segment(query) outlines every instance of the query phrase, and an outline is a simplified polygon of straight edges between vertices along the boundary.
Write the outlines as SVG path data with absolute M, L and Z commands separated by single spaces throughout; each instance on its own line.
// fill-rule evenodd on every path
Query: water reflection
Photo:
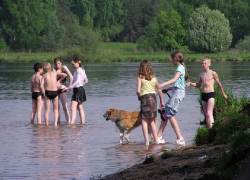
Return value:
M 1 138 L 0 159 L 0 168 L 2 171 L 0 175 L 0 179 L 88 179 L 93 176 L 97 177 L 101 174 L 106 175 L 131 166 L 144 160 L 144 158 L 152 153 L 156 153 L 166 148 L 171 149 L 176 147 L 173 143 L 177 139 L 170 125 L 167 126 L 163 135 L 167 143 L 163 145 L 155 146 L 151 146 L 147 149 L 145 149 L 141 127 L 133 130 L 130 136 L 132 144 L 119 145 L 119 131 L 116 130 L 114 123 L 105 120 L 102 115 L 106 112 L 107 109 L 114 108 L 120 110 L 135 111 L 139 106 L 139 102 L 136 97 L 136 77 L 139 63 L 115 63 L 97 64 L 85 63 L 85 69 L 89 78 L 89 82 L 86 88 L 87 100 L 84 104 L 86 116 L 86 125 L 71 125 L 61 124 L 56 127 L 52 125 L 44 126 L 44 119 L 42 125 L 37 125 L 29 124 L 29 118 L 31 110 L 31 101 L 29 89 L 29 80 L 33 73 L 32 63 L 17 64 L 8 64 L 0 63 L 0 101 L 1 105 L 0 112 L 0 134 Z M 250 62 L 244 62 L 239 63 L 231 62 L 212 62 L 211 69 L 216 71 L 224 88 L 233 88 L 233 92 L 240 94 L 244 92 L 248 93 L 250 86 L 249 75 Z M 177 115 L 178 122 L 187 144 L 191 144 L 196 130 L 199 126 L 199 121 L 203 119 L 197 99 L 199 96 L 199 91 L 193 87 L 186 90 L 186 96 L 181 106 Z M 158 78 L 159 82 L 163 82 L 172 77 L 176 68 L 170 63 L 152 63 L 154 71 Z M 199 62 L 186 63 L 192 81 L 196 82 L 202 69 Z M 68 105 L 72 94 L 68 93 Z M 164 96 L 164 101 L 168 100 L 168 96 Z M 53 119 L 53 114 L 50 112 L 50 119 Z M 64 117 L 63 112 L 61 112 L 61 117 Z

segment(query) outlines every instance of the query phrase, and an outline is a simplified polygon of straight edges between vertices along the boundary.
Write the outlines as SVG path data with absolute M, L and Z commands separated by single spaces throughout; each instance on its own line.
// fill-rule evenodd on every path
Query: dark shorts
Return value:
M 146 94 L 142 96 L 141 97 L 141 117 L 144 118 L 153 118 L 157 117 L 157 101 L 156 96 L 153 92 L 152 94 Z
M 32 99 L 36 100 L 41 94 L 41 92 L 32 92 Z
M 202 93 L 202 101 L 208 102 L 207 101 L 211 98 L 215 98 L 215 92 L 212 92 L 208 93 Z
M 81 86 L 77 88 L 73 88 L 73 94 L 71 100 L 71 101 L 84 102 L 86 101 L 86 97 L 85 90 L 83 86 Z
M 47 90 L 46 89 L 45 94 L 48 98 L 52 100 L 56 98 L 58 95 L 58 91 L 51 91 Z

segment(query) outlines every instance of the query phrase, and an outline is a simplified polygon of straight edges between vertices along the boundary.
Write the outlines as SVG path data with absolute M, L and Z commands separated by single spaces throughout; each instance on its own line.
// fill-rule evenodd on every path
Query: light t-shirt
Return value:
M 144 78 L 141 80 L 141 96 L 147 94 L 155 93 L 155 89 L 156 79 L 155 77 L 153 78 L 149 81 Z
M 173 84 L 173 87 L 177 87 L 177 88 L 185 90 L 185 69 L 183 65 L 179 65 L 176 69 L 175 74 L 175 76 L 177 72 L 180 72 L 181 74 L 177 81 Z
M 82 86 L 84 86 L 87 82 L 88 84 L 88 79 L 84 69 L 80 67 L 76 70 L 73 76 L 73 82 L 71 86 L 66 89 L 69 91 L 76 87 L 76 88 Z M 78 75 L 77 70 L 80 72 Z

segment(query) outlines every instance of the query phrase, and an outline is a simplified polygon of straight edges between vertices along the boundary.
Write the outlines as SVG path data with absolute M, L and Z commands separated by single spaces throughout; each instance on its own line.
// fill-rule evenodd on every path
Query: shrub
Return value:
M 189 44 L 190 49 L 195 51 L 198 52 L 217 52 L 225 50 L 227 50 L 231 44 L 232 40 L 232 35 L 230 32 L 230 27 L 229 22 L 221 12 L 217 10 L 211 10 L 207 7 L 203 6 L 201 7 L 196 9 L 191 16 L 189 21 L 190 25 L 190 28 L 188 32 Z

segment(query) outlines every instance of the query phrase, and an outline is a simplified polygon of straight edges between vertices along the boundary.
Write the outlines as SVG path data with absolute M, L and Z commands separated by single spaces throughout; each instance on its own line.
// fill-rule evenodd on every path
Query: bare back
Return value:
M 50 71 L 46 73 L 43 75 L 43 77 L 45 86 L 45 90 L 57 91 L 58 87 L 57 89 L 57 72 L 55 71 Z
M 210 70 L 206 72 L 202 72 L 200 75 L 200 80 L 203 86 L 203 88 L 202 92 L 205 93 L 214 92 L 214 84 L 215 80 L 214 77 L 216 73 L 214 71 Z
M 42 76 L 41 75 L 36 73 L 37 74 L 34 74 L 31 78 L 31 87 L 30 88 L 31 92 L 41 92 L 41 86 L 40 88 L 41 80 Z

